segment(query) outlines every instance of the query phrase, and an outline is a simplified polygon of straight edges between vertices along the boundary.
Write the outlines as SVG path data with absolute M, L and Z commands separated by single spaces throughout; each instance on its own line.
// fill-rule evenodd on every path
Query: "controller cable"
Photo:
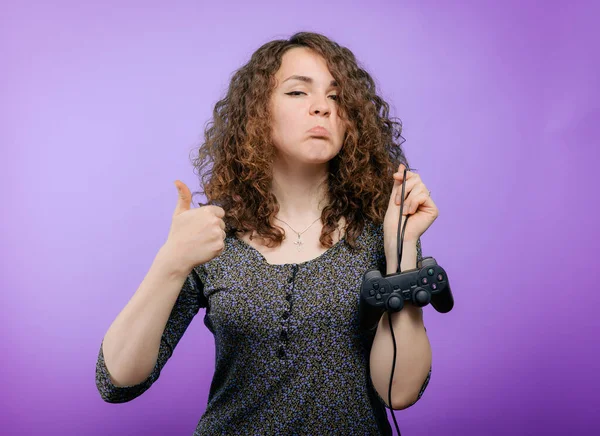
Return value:
M 402 226 L 402 217 L 405 193 L 405 188 L 407 169 L 406 166 L 403 173 L 402 190 L 400 208 L 400 216 L 398 224 L 397 239 L 398 258 L 397 273 L 401 272 L 401 265 L 404 234 L 409 216 L 407 215 L 405 219 L 404 226 Z M 393 327 L 392 326 L 392 312 L 388 309 L 388 321 L 392 337 L 394 353 L 393 354 L 393 360 L 388 392 L 388 402 L 396 429 L 398 436 L 402 436 L 401 435 L 392 406 L 391 394 L 393 377 L 395 370 L 395 366 L 397 350 Z

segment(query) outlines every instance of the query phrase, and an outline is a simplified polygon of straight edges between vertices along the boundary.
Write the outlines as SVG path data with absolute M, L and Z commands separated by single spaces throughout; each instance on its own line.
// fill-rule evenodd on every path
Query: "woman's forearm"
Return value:
M 127 304 L 112 323 L 104 337 L 102 346 L 106 367 L 110 374 L 113 384 L 120 386 L 134 385 L 143 381 L 150 375 L 156 363 L 162 334 L 172 309 L 189 272 L 185 270 L 179 270 L 173 266 L 168 251 L 162 247 L 155 258 L 151 267 L 137 290 Z
M 405 301 L 403 309 L 399 312 L 392 313 L 392 322 L 397 350 L 392 388 L 392 405 L 387 404 L 394 409 L 403 409 L 415 402 L 431 367 L 432 355 L 430 344 L 423 324 L 422 309 Z M 374 386 L 383 400 L 388 404 L 388 392 L 394 352 L 392 336 L 389 326 L 388 315 L 386 311 L 380 319 L 370 354 L 370 360 L 371 378 Z M 410 242 L 404 241 L 401 270 L 404 271 L 416 268 L 417 254 L 416 242 Z M 387 274 L 397 271 L 397 254 L 386 250 Z

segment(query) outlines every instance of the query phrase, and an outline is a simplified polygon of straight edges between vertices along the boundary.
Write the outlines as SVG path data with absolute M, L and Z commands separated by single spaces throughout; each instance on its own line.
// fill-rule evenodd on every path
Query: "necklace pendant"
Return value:
M 295 245 L 297 245 L 297 250 L 300 251 L 301 251 L 303 242 L 301 241 L 300 236 L 299 234 L 298 237 L 297 241 L 294 242 Z

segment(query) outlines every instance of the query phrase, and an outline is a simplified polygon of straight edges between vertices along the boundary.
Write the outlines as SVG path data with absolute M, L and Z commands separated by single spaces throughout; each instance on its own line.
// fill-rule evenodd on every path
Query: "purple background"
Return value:
M 477 435 L 598 434 L 598 329 L 599 279 L 597 211 L 600 120 L 598 5 L 591 2 L 365 1 L 356 5 L 310 1 L 286 5 L 280 2 L 175 2 L 170 6 L 156 2 L 3 2 L 0 17 L 0 117 L 2 219 L 0 320 L 2 353 L 0 421 L 2 434 L 122 435 L 191 434 L 205 408 L 214 366 L 214 342 L 199 312 L 155 386 L 133 402 L 117 405 L 102 402 L 93 380 L 97 354 L 104 333 L 138 286 L 167 235 L 177 196 L 174 180 L 181 179 L 194 191 L 199 187 L 188 157 L 232 75 L 262 43 L 303 30 L 321 31 L 352 50 L 376 79 L 382 93 L 404 123 L 405 149 L 412 166 L 417 168 L 441 211 L 438 219 L 422 238 L 425 255 L 434 256 L 449 273 L 457 306 L 447 315 L 426 307 L 425 320 L 433 351 L 433 378 L 423 398 L 409 409 L 395 413 L 403 435 Z

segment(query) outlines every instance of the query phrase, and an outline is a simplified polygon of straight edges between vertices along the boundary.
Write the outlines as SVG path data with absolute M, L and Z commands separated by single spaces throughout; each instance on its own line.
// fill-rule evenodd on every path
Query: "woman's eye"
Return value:
M 294 96 L 305 95 L 307 94 L 301 91 L 293 91 L 285 94 L 287 95 Z M 338 99 L 338 95 L 332 95 L 328 96 L 333 99 L 331 100 L 337 101 Z

